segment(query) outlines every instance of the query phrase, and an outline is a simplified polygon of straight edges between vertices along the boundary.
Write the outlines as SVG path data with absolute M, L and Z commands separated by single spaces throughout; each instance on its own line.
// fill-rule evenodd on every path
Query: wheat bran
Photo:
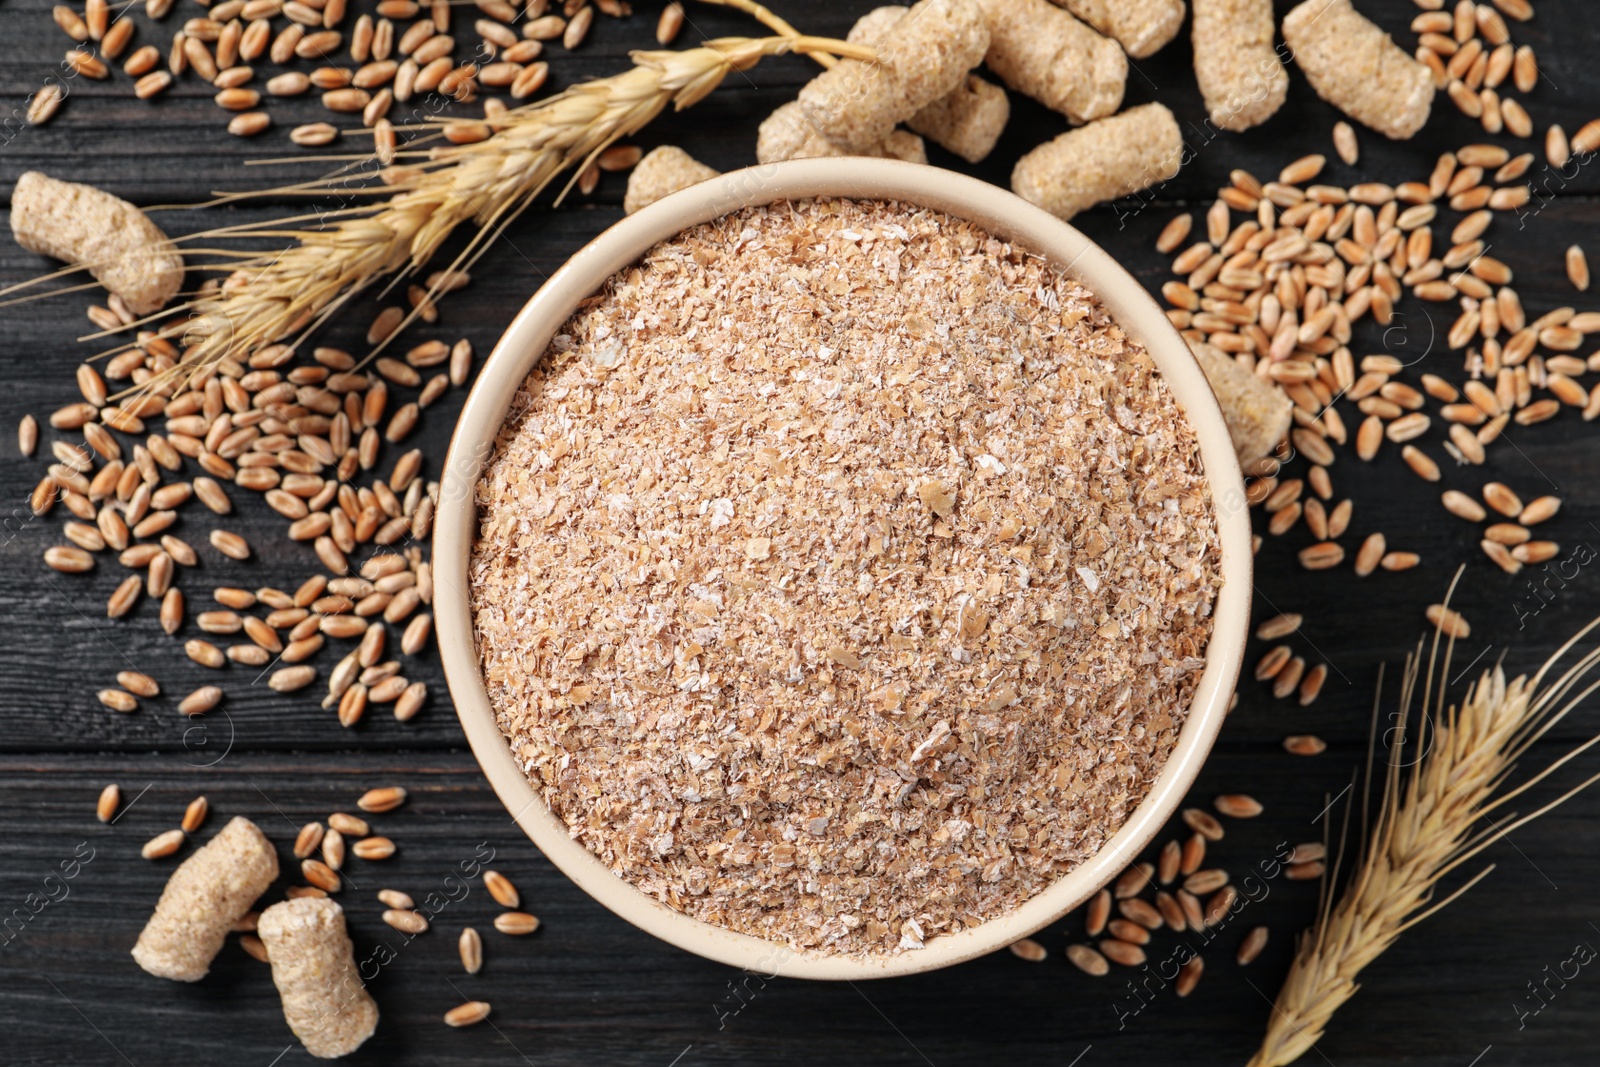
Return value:
M 468 577 L 487 691 L 520 766 L 573 836 L 639 889 L 697 919 L 801 948 L 851 954 L 896 953 L 1009 911 L 1094 854 L 1142 800 L 1174 745 L 1203 663 L 1219 576 L 1214 514 L 1193 434 L 1152 362 L 1087 291 L 1042 261 L 957 219 L 888 202 L 806 201 L 747 210 L 695 228 L 657 246 L 583 305 L 521 388 L 477 491 L 481 526 Z

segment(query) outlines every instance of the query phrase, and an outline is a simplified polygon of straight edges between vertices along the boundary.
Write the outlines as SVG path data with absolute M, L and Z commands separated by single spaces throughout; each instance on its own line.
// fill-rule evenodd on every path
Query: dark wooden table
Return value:
M 858 985 L 757 980 L 658 943 L 591 902 L 536 852 L 492 795 L 465 744 L 431 657 L 420 671 L 435 695 L 408 725 L 377 714 L 348 731 L 305 695 L 279 696 L 233 669 L 227 711 L 192 724 L 164 697 L 127 716 L 105 711 L 93 695 L 133 665 L 181 695 L 210 678 L 158 629 L 149 604 L 121 623 L 103 618 L 116 567 L 82 578 L 58 576 L 40 565 L 60 518 L 31 521 L 24 502 L 45 461 L 21 459 L 9 443 L 0 452 L 7 500 L 0 599 L 0 1008 L 5 1064 L 305 1063 L 286 1027 L 267 970 L 230 943 L 205 981 L 189 987 L 147 977 L 127 954 L 174 861 L 142 861 L 137 850 L 201 792 L 212 802 L 211 830 L 233 814 L 253 818 L 284 847 L 300 823 L 346 808 L 371 785 L 404 784 L 413 799 L 381 822 L 402 850 L 384 865 L 353 863 L 345 900 L 358 950 L 393 949 L 372 987 L 385 1019 L 353 1062 L 397 1064 L 784 1063 L 1241 1064 L 1255 1047 L 1298 930 L 1312 917 L 1318 888 L 1279 880 L 1206 950 L 1206 978 L 1187 1001 L 1166 990 L 1136 1000 L 1126 970 L 1097 982 L 1069 967 L 1060 950 L 1082 927 L 1076 915 L 1039 934 L 1051 958 L 1031 965 L 1004 953 L 924 977 Z M 1376 674 L 1421 635 L 1423 606 L 1439 596 L 1459 560 L 1469 563 L 1459 600 L 1477 626 L 1460 659 L 1527 669 L 1600 608 L 1600 572 L 1584 567 L 1533 616 L 1529 579 L 1498 572 L 1477 551 L 1474 529 L 1442 512 L 1436 493 L 1393 460 L 1364 467 L 1346 452 L 1336 466 L 1338 488 L 1356 499 L 1354 533 L 1379 530 L 1426 561 L 1414 571 L 1355 580 L 1348 569 L 1307 574 L 1293 560 L 1309 534 L 1269 539 L 1259 558 L 1258 613 L 1304 611 L 1305 638 L 1333 667 L 1322 700 L 1303 710 L 1249 681 L 1193 796 L 1246 790 L 1267 805 L 1263 818 L 1231 826 L 1214 859 L 1240 873 L 1286 842 L 1321 838 L 1319 814 L 1361 763 Z M 1579 798 L 1487 854 L 1498 869 L 1466 898 L 1412 933 L 1361 977 L 1365 986 L 1306 1064 L 1593 1064 L 1600 982 L 1590 968 L 1552 991 L 1536 1016 L 1528 994 L 1581 945 L 1600 945 L 1595 848 L 1600 791 Z M 77 79 L 63 112 L 44 129 L 5 121 L 0 186 L 29 168 L 99 184 L 144 205 L 183 203 L 320 174 L 320 165 L 244 167 L 245 161 L 296 153 L 285 130 L 320 116 L 315 97 L 273 105 L 277 129 L 251 142 L 229 137 L 208 89 L 188 78 L 155 105 L 135 101 L 123 74 L 104 84 Z M 1205 130 L 1186 35 L 1130 74 L 1129 103 L 1160 99 L 1185 123 L 1193 157 L 1179 177 L 1148 196 L 1076 220 L 1154 290 L 1168 275 L 1152 238 L 1177 207 L 1203 211 L 1234 166 L 1267 178 L 1302 153 L 1330 151 L 1333 112 L 1294 71 L 1288 106 L 1244 137 Z M 483 352 L 545 276 L 619 215 L 623 180 L 609 175 L 592 198 L 526 213 L 419 338 L 467 336 Z M 1550 530 L 1568 556 L 1580 543 L 1600 548 L 1600 444 L 1573 412 L 1510 435 L 1482 470 L 1447 471 L 1447 483 L 1472 490 L 1491 478 L 1567 500 Z M 1539 209 L 1493 227 L 1494 254 L 1512 265 L 1530 317 L 1569 303 L 1592 309 L 1565 281 L 1561 251 L 1576 240 L 1600 257 L 1600 179 L 1589 165 L 1569 180 L 1545 181 L 1541 152 Z M 479 883 L 412 942 L 381 924 L 373 892 L 387 884 L 422 897 L 483 846 L 546 925 L 520 942 L 490 933 L 484 972 L 467 978 L 456 961 L 455 934 L 467 922 L 485 929 L 496 909 Z M 5 309 L 0 425 L 71 401 L 85 301 L 77 296 Z M 752 164 L 756 124 L 813 74 L 806 61 L 786 57 L 736 77 L 691 113 L 663 118 L 640 143 L 677 143 L 719 169 Z M 1528 102 L 1540 129 L 1556 120 L 1570 132 L 1600 112 L 1593 11 L 1579 0 L 1539 0 L 1538 19 L 1513 31 L 1538 50 L 1544 78 Z M 23 0 L 0 9 L 0 87 L 9 109 L 56 71 L 65 44 L 44 0 Z M 1432 122 L 1413 142 L 1394 144 L 1363 131 L 1360 167 L 1330 166 L 1333 182 L 1425 177 L 1439 151 L 1485 138 L 1441 97 Z M 292 583 L 315 566 L 307 549 L 282 539 L 282 521 L 251 498 L 233 523 L 259 550 L 245 566 L 208 556 L 193 587 Z M 1452 309 L 1408 299 L 1386 335 L 1363 323 L 1352 348 L 1359 354 L 1389 349 L 1456 381 L 1462 361 L 1442 344 Z M 625 23 L 602 18 L 581 52 L 553 51 L 553 85 L 619 70 L 627 49 L 651 44 L 656 4 Z M 993 158 L 970 171 L 1003 185 L 1018 155 L 1066 128 L 1059 117 L 1013 95 L 1016 115 Z M 783 9 L 807 32 L 842 35 L 869 3 L 815 0 Z M 158 216 L 171 233 L 274 216 L 286 206 L 279 201 Z M 494 1002 L 493 1025 L 453 1032 L 438 1021 L 445 1008 L 476 996 Z M 759 32 L 738 15 L 691 5 L 692 37 Z M 436 462 L 463 396 L 457 390 L 427 414 L 421 440 Z M 1404 0 L 1365 0 L 1360 5 L 1409 47 L 1414 6 Z M 1533 765 L 1600 727 L 1590 706 L 1533 753 Z M 1231 960 L 1239 939 L 1256 922 L 1273 929 L 1267 952 L 1245 970 Z M 95 822 L 94 798 L 106 782 L 119 781 L 129 804 L 111 827 Z M 0 243 L 0 282 L 18 282 L 48 265 Z M 137 42 L 165 43 L 196 7 L 183 0 L 163 26 L 140 19 Z M 375 305 L 366 300 L 326 334 L 330 343 L 354 345 Z M 1284 754 L 1282 735 L 1315 731 L 1332 746 L 1314 760 Z M 1557 776 L 1558 789 L 1595 770 L 1593 754 Z M 182 520 L 197 543 L 209 525 L 200 513 Z M 77 856 L 76 878 L 48 877 Z

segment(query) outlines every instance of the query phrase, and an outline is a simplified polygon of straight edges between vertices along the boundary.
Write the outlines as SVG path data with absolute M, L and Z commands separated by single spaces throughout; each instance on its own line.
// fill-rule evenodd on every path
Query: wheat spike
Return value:
M 632 52 L 634 67 L 618 75 L 579 84 L 555 96 L 508 111 L 494 120 L 495 133 L 482 141 L 460 145 L 444 144 L 406 155 L 422 158 L 383 169 L 384 186 L 356 190 L 387 197 L 325 214 L 328 224 L 315 229 L 296 229 L 306 216 L 194 235 L 182 240 L 292 237 L 295 243 L 279 251 L 240 258 L 224 249 L 206 249 L 224 261 L 229 272 L 219 291 L 204 293 L 143 323 L 185 346 L 184 357 L 169 374 L 194 377 L 226 359 L 241 360 L 275 342 L 295 344 L 357 294 L 383 279 L 400 280 L 424 266 L 458 227 L 473 222 L 479 232 L 452 266 L 468 267 L 519 213 L 566 171 L 575 175 L 610 145 L 637 132 L 670 105 L 681 111 L 702 99 L 734 71 L 747 69 L 764 58 L 794 51 L 823 59 L 838 55 L 871 60 L 874 51 L 840 41 L 799 35 L 777 20 L 782 35 L 763 38 L 722 38 L 685 50 Z M 314 193 L 345 181 L 336 177 L 289 190 Z M 712 0 L 767 15 L 758 5 Z M 441 131 L 449 120 L 439 120 L 426 128 Z
M 1514 765 L 1533 744 L 1600 685 L 1584 681 L 1600 659 L 1600 647 L 1591 648 L 1558 674 L 1559 662 L 1600 623 L 1597 619 L 1571 638 L 1531 679 L 1522 676 L 1508 682 L 1500 666 L 1484 671 L 1459 706 L 1446 707 L 1444 693 L 1453 643 L 1447 644 L 1440 660 L 1440 637 L 1436 632 L 1424 677 L 1422 647 L 1408 657 L 1400 699 L 1401 724 L 1407 723 L 1420 682 L 1422 689 L 1416 741 L 1400 733 L 1385 769 L 1377 821 L 1341 895 L 1335 902 L 1326 882 L 1322 910 L 1315 925 L 1301 935 L 1290 971 L 1276 1000 L 1264 1040 L 1248 1067 L 1281 1067 L 1298 1059 L 1320 1040 L 1333 1014 L 1358 991 L 1357 976 L 1405 931 L 1453 901 L 1489 873 L 1491 864 L 1437 902 L 1433 896 L 1441 879 L 1507 834 L 1541 816 L 1600 778 L 1597 774 L 1528 815 L 1481 822 L 1500 808 L 1600 741 L 1600 734 L 1581 744 L 1515 788 L 1504 788 Z

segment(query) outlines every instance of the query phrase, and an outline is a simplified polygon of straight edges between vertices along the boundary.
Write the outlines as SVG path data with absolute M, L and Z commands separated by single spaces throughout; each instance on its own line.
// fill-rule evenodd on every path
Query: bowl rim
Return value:
M 1114 879 L 1153 838 L 1176 809 L 1201 768 L 1224 719 L 1243 660 L 1251 596 L 1251 529 L 1240 468 L 1218 404 L 1196 360 L 1165 314 L 1137 280 L 1079 230 L 1001 188 L 957 172 L 898 161 L 854 157 L 796 160 L 733 171 L 671 194 L 610 226 L 552 274 L 521 309 L 482 366 L 463 407 L 446 456 L 433 532 L 436 633 L 448 686 L 473 754 L 508 812 L 551 862 L 599 903 L 648 933 L 697 955 L 768 976 L 849 980 L 907 975 L 949 966 L 1005 947 L 1058 919 Z M 1126 333 L 1145 346 L 1185 412 L 1197 436 L 1216 512 L 1223 582 L 1213 606 L 1213 629 L 1201 677 L 1178 741 L 1151 789 L 1115 834 L 1095 855 L 1010 912 L 896 955 L 859 957 L 804 950 L 715 926 L 673 910 L 615 874 L 568 832 L 527 780 L 501 731 L 481 677 L 468 598 L 467 571 L 478 522 L 474 489 L 521 382 L 580 302 L 657 243 L 693 226 L 741 209 L 782 200 L 822 197 L 895 200 L 962 218 L 1044 257 L 1092 290 Z

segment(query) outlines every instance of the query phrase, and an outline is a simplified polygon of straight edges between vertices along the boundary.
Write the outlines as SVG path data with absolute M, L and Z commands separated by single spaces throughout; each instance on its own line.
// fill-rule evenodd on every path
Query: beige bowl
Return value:
M 838 980 L 906 975 L 951 965 L 1001 948 L 1057 920 L 1119 874 L 1165 823 L 1192 784 L 1221 725 L 1240 669 L 1247 634 L 1252 560 L 1250 527 L 1240 471 L 1218 404 L 1189 349 L 1145 290 L 1107 254 L 1072 227 L 992 184 L 933 167 L 874 158 L 796 160 L 729 173 L 667 197 L 608 229 L 574 256 L 545 283 L 518 314 L 484 365 L 465 404 L 446 462 L 434 534 L 435 602 L 440 650 L 454 704 L 475 756 L 509 812 L 546 856 L 596 900 L 645 931 L 698 955 L 769 975 Z M 689 227 L 749 206 L 820 196 L 898 200 L 955 215 L 1048 257 L 1095 293 L 1127 332 L 1146 346 L 1195 429 L 1218 513 L 1223 580 L 1202 676 L 1177 745 L 1149 794 L 1102 850 L 1020 907 L 975 927 L 929 940 L 925 948 L 889 957 L 852 957 L 802 950 L 706 924 L 663 905 L 614 874 L 569 833 L 530 786 L 502 734 L 482 682 L 469 607 L 467 569 L 477 527 L 474 488 L 517 388 L 579 302 L 657 243 Z

